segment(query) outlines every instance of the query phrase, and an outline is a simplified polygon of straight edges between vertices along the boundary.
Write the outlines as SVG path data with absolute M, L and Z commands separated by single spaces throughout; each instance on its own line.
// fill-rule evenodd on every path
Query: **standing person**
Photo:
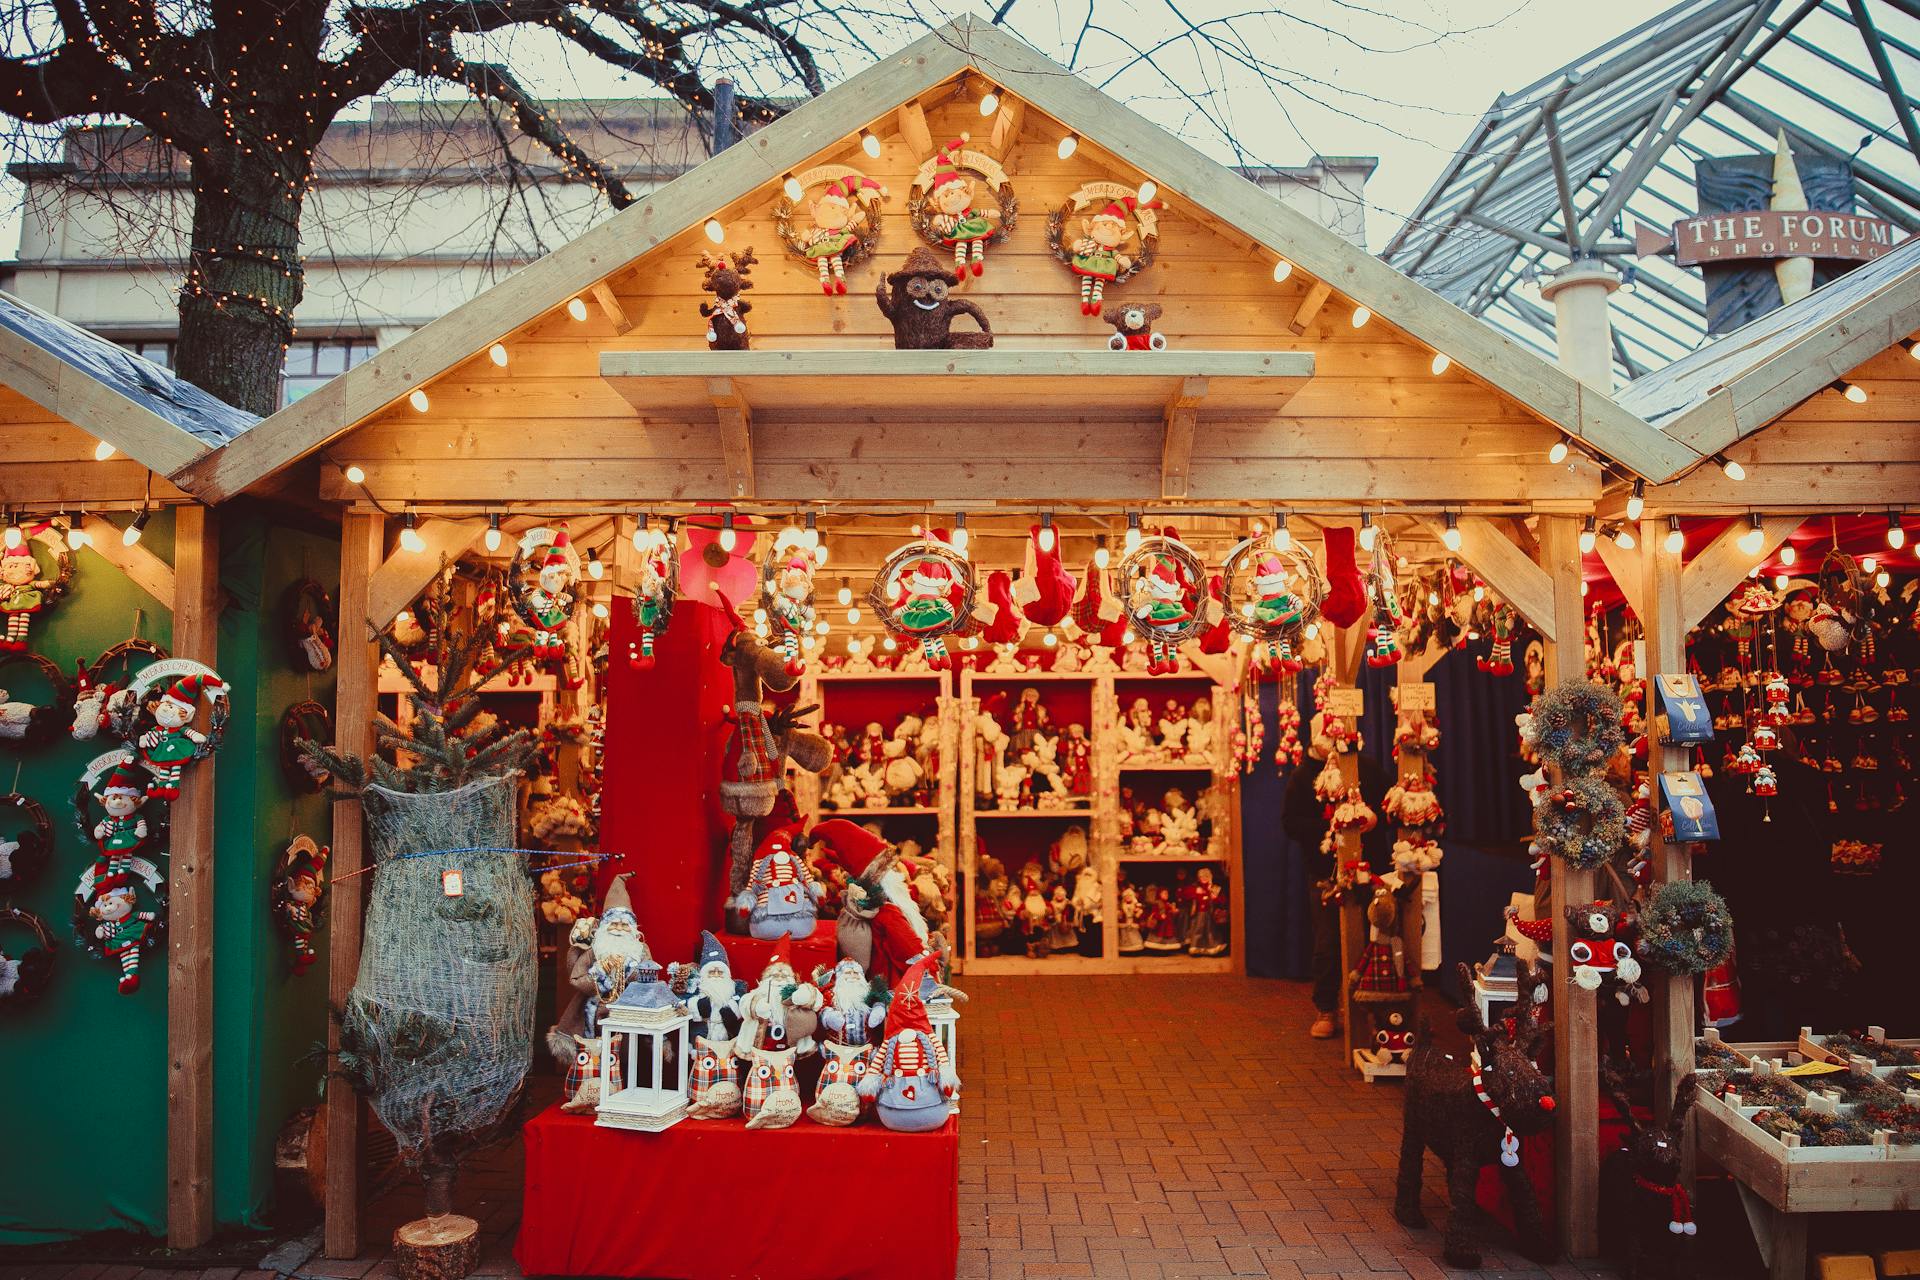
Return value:
M 1330 824 L 1325 805 L 1315 794 L 1314 783 L 1325 757 L 1315 754 L 1291 772 L 1283 801 L 1281 824 L 1285 834 L 1310 852 L 1299 891 L 1308 895 L 1313 926 L 1312 997 L 1317 1016 L 1308 1033 L 1315 1039 L 1332 1038 L 1340 1028 L 1341 961 L 1339 907 L 1323 898 L 1320 882 L 1334 877 L 1334 858 L 1318 851 Z M 1364 751 L 1358 754 L 1358 775 L 1362 797 L 1376 813 L 1381 811 L 1391 780 L 1385 767 Z M 1362 848 L 1370 864 L 1379 869 L 1390 861 L 1394 827 L 1384 822 L 1362 837 Z

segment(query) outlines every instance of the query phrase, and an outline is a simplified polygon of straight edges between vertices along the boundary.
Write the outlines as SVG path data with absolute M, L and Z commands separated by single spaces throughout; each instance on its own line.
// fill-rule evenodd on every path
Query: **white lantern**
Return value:
M 614 1004 L 602 1012 L 599 1024 L 601 1043 L 601 1094 L 596 1123 L 602 1126 L 659 1132 L 686 1118 L 690 1080 L 690 1017 L 660 981 L 643 979 L 631 982 Z M 624 1039 L 624 1088 L 612 1088 L 611 1069 L 615 1053 L 623 1051 L 617 1041 Z
M 957 1028 L 959 1014 L 951 998 L 942 994 L 927 999 L 925 1003 L 930 1029 L 956 1071 L 958 1067 L 957 1048 Z M 957 1098 L 951 1105 L 951 1110 L 956 1114 L 960 1108 Z

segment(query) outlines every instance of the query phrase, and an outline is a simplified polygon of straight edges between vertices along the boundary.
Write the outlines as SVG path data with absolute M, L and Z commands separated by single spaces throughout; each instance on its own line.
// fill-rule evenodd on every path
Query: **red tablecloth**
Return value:
M 777 942 L 759 940 L 743 934 L 719 933 L 715 933 L 727 950 L 732 975 L 753 985 L 757 982 Z M 802 981 L 809 980 L 817 966 L 832 964 L 837 956 L 835 921 L 823 918 L 809 937 L 790 943 L 794 970 Z
M 804 1119 L 785 1131 L 746 1131 L 742 1121 L 683 1121 L 658 1135 L 599 1127 L 590 1116 L 567 1115 L 555 1106 L 538 1115 L 523 1128 L 526 1157 L 523 1215 L 514 1257 L 524 1274 L 658 1278 L 664 1280 L 947 1280 L 955 1274 L 958 1248 L 958 1121 L 931 1134 L 897 1134 L 869 1120 L 850 1128 L 822 1127 Z M 846 1216 L 843 1196 L 858 1204 L 863 1192 L 874 1197 L 868 1209 Z

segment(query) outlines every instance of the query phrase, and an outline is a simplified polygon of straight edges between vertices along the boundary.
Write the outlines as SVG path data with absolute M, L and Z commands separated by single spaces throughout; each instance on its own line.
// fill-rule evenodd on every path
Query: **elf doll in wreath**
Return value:
M 116 870 L 105 860 L 97 861 L 82 881 L 77 896 L 85 917 L 93 922 L 90 931 L 94 946 L 120 969 L 119 994 L 131 994 L 139 989 L 141 952 L 157 944 L 160 930 L 157 912 L 138 908 L 137 870 L 129 866 Z
M 527 612 L 538 627 L 531 636 L 529 657 L 537 661 L 552 661 L 565 658 L 565 644 L 560 634 L 571 618 L 574 601 L 571 589 L 575 582 L 574 568 L 568 554 L 570 537 L 564 528 L 557 532 L 537 573 L 535 584 L 526 591 L 524 598 Z
M 32 617 L 48 605 L 55 583 L 41 576 L 40 567 L 28 541 L 23 540 L 21 544 L 6 549 L 0 556 L 0 613 L 6 617 L 4 636 L 0 636 L 0 652 L 25 652 L 28 647 L 28 633 Z
M 171 801 L 179 797 L 184 766 L 198 756 L 208 740 L 191 726 L 201 697 L 215 703 L 227 697 L 227 686 L 212 674 L 194 673 L 177 678 L 160 697 L 146 704 L 155 726 L 141 734 L 136 742 L 141 762 L 154 777 L 147 789 L 148 796 Z
M 329 847 L 318 845 L 307 836 L 297 838 L 287 850 L 282 875 L 275 887 L 274 908 L 278 924 L 289 940 L 292 954 L 292 972 L 296 977 L 307 971 L 318 958 L 314 937 L 319 920 L 325 873 L 330 854 Z
M 971 258 L 971 273 L 977 277 L 983 274 L 985 244 L 994 234 L 994 220 L 1000 216 L 997 209 L 975 209 L 976 190 L 974 181 L 960 169 L 959 158 L 971 135 L 963 133 L 938 154 L 936 169 L 929 186 L 928 199 L 933 209 L 928 224 L 939 242 L 952 248 L 955 274 L 965 276 Z
M 899 602 L 895 608 L 894 622 L 905 634 L 920 637 L 929 668 L 936 671 L 944 669 L 951 660 L 942 633 L 955 622 L 962 592 L 950 566 L 941 560 L 930 556 L 913 561 L 898 577 Z
M 1082 235 L 1071 243 L 1070 269 L 1081 281 L 1081 314 L 1091 316 L 1100 314 L 1105 287 L 1133 267 L 1133 258 L 1125 252 L 1126 245 L 1136 237 L 1131 225 L 1137 210 L 1162 208 L 1158 200 L 1141 204 L 1132 196 L 1109 203 L 1098 212 L 1081 222 Z
M 844 258 L 859 245 L 858 223 L 862 214 L 855 206 L 866 206 L 865 216 L 871 221 L 886 190 L 881 184 L 856 174 L 849 174 L 831 181 L 809 210 L 813 225 L 801 246 L 801 255 L 816 262 L 822 293 L 843 295 L 847 292 L 844 277 Z
M 106 816 L 94 825 L 92 833 L 99 851 L 100 863 L 111 871 L 123 871 L 145 845 L 149 832 L 147 819 L 139 813 L 149 793 L 130 760 L 114 766 L 94 794 Z

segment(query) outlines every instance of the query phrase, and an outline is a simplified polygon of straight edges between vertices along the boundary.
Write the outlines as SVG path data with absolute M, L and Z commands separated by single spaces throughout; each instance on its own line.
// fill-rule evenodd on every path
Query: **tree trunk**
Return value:
M 424 1169 L 425 1212 L 428 1217 L 444 1216 L 452 1211 L 452 1191 L 456 1170 L 452 1164 L 433 1164 Z
M 284 356 L 292 335 L 292 313 L 304 294 L 298 226 L 310 160 L 302 153 L 294 157 L 231 145 L 219 163 L 195 165 L 195 202 L 189 271 L 179 297 L 180 334 L 175 368 L 184 379 L 237 407 L 265 416 L 278 408 Z

